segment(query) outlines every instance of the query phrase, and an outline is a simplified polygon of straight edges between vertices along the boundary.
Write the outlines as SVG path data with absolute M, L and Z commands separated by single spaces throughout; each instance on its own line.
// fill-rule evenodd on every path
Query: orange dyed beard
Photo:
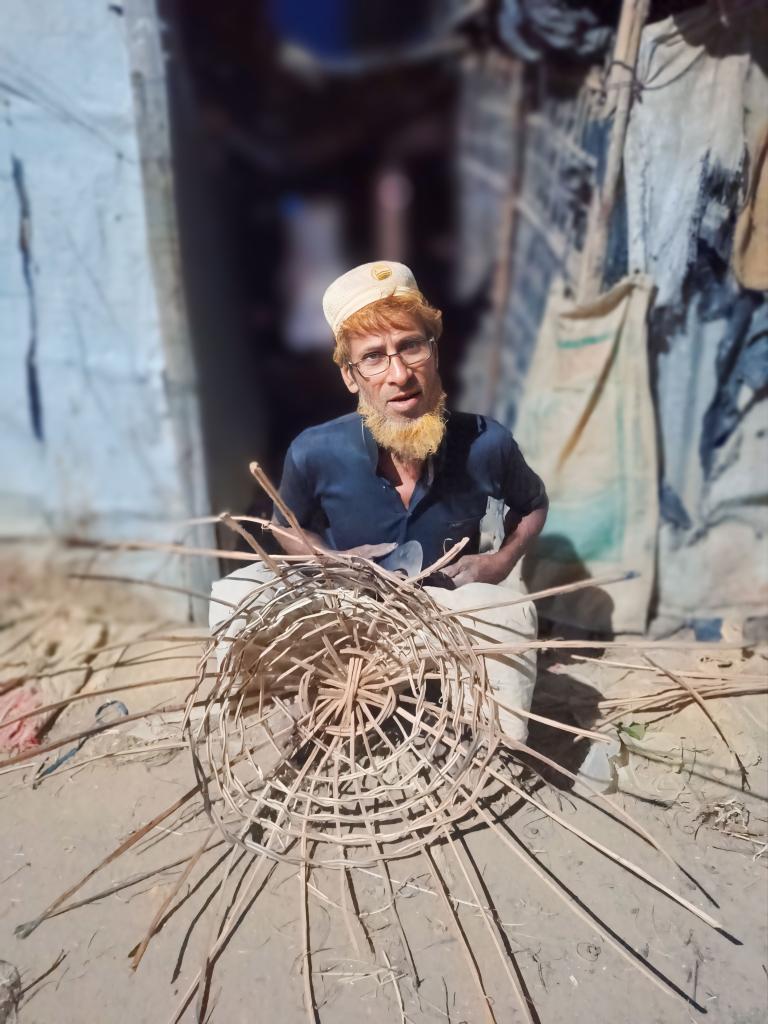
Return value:
M 436 453 L 444 437 L 446 420 L 446 395 L 440 392 L 432 410 L 411 421 L 405 421 L 388 417 L 372 407 L 361 394 L 358 403 L 358 410 L 377 444 L 400 459 L 408 461 L 422 461 Z

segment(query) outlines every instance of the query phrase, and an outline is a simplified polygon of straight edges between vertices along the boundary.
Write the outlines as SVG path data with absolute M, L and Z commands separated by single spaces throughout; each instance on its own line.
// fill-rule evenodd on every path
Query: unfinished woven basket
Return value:
M 433 839 L 450 822 L 465 816 L 488 784 L 487 767 L 499 743 L 498 714 L 489 694 L 484 664 L 458 618 L 438 607 L 425 591 L 389 575 L 367 560 L 330 560 L 281 566 L 277 576 L 260 581 L 214 633 L 207 655 L 219 652 L 220 665 L 212 688 L 203 673 L 190 699 L 191 744 L 212 816 L 229 841 L 272 858 L 343 867 L 347 850 L 364 850 L 360 864 L 406 855 Z M 191 709 L 202 701 L 202 717 L 196 721 Z

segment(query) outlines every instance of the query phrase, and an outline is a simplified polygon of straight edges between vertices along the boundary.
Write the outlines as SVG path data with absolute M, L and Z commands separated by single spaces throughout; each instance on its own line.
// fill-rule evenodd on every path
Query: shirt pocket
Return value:
M 467 537 L 472 541 L 478 531 L 481 517 L 475 516 L 472 516 L 448 521 L 445 528 L 445 535 L 443 541 L 443 547 L 444 551 L 448 549 L 460 541 L 462 538 Z

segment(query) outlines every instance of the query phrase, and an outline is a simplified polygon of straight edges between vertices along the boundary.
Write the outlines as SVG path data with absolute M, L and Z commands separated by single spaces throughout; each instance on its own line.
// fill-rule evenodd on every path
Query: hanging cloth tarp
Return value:
M 624 166 L 630 266 L 651 276 L 658 288 L 648 329 L 658 413 L 662 473 L 658 573 L 658 616 L 671 627 L 696 619 L 723 618 L 740 623 L 763 612 L 768 594 L 768 559 L 764 540 L 768 525 L 768 461 L 764 450 L 768 424 L 768 303 L 764 294 L 738 282 L 760 284 L 761 239 L 754 217 L 765 188 L 762 143 L 768 124 L 768 12 L 763 4 L 745 4 L 743 10 L 732 9 L 726 25 L 711 4 L 645 27 L 636 68 L 639 99 L 632 107 L 624 151 Z M 740 209 L 745 220 L 733 239 Z
M 522 574 L 531 590 L 630 569 L 640 576 L 610 591 L 583 591 L 578 599 L 560 598 L 545 610 L 548 617 L 599 632 L 642 632 L 645 628 L 653 584 L 658 511 L 655 423 L 648 376 L 646 320 L 652 289 L 649 278 L 634 275 L 621 281 L 597 300 L 579 307 L 563 296 L 559 281 L 552 290 L 540 330 L 515 433 L 525 455 L 545 481 L 551 502 L 547 524 Z
M 502 0 L 498 13 L 498 30 L 501 39 L 514 55 L 526 61 L 539 61 L 549 53 L 566 53 L 570 59 L 593 59 L 599 57 L 610 43 L 616 19 L 616 4 L 603 0 L 581 0 L 575 4 L 572 0 Z

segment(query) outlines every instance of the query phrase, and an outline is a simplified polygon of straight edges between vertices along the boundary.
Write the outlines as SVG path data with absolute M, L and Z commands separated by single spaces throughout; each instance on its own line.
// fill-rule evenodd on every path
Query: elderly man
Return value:
M 500 605 L 466 618 L 466 625 L 489 640 L 512 642 L 536 636 L 536 616 L 531 602 L 510 605 L 511 591 L 500 587 L 544 525 L 548 502 L 542 481 L 527 465 L 508 430 L 488 417 L 448 411 L 438 370 L 438 343 L 442 329 L 441 313 L 427 303 L 408 267 L 385 260 L 355 267 L 332 283 L 323 297 L 324 312 L 335 337 L 334 357 L 348 391 L 357 397 L 357 411 L 304 431 L 293 442 L 286 456 L 280 492 L 313 547 L 353 553 L 386 563 L 402 551 L 412 571 L 431 565 L 462 538 L 469 538 L 462 554 L 425 588 L 442 605 L 455 611 L 496 604 Z M 501 726 L 514 738 L 526 737 L 525 721 L 503 707 L 528 709 L 535 679 L 535 653 L 519 657 L 501 655 L 487 659 L 488 677 L 499 701 Z M 501 499 L 507 508 L 503 541 L 497 551 L 479 553 L 480 527 L 490 498 Z M 291 531 L 279 533 L 279 541 L 288 554 L 308 553 L 306 543 Z M 232 577 L 214 587 L 214 597 L 233 599 L 236 591 L 221 589 Z M 211 624 L 223 619 L 225 608 L 219 606 Z M 285 528 L 285 520 L 276 512 L 275 522 Z

